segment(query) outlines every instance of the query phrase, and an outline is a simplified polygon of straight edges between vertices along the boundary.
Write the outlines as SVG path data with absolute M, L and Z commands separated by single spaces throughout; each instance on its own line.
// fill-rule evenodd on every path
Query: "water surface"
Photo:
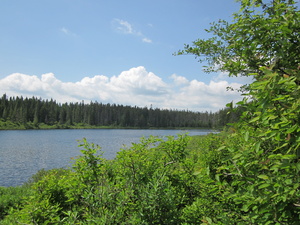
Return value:
M 107 159 L 113 159 L 121 148 L 125 146 L 130 146 L 132 142 L 137 143 L 142 136 L 147 137 L 151 135 L 158 136 L 163 136 L 176 135 L 179 133 L 189 132 L 189 135 L 203 135 L 212 131 L 202 130 L 190 130 L 186 131 L 174 130 L 152 130 L 130 129 L 83 129 L 77 130 L 16 130 L 0 131 L 0 186 L 15 186 L 20 185 L 27 181 L 33 174 L 42 169 L 49 169 L 67 167 L 71 165 L 71 158 L 80 155 L 80 150 L 77 140 L 81 140 L 85 137 L 88 142 L 97 144 L 102 147 L 103 157 Z

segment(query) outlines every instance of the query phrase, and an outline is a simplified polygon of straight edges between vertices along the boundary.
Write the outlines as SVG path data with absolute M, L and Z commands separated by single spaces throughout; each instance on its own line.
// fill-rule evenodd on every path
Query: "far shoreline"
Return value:
M 121 129 L 127 130 L 134 129 L 138 129 L 143 130 L 141 129 L 150 130 L 213 130 L 218 131 L 222 128 L 197 127 L 132 127 L 110 126 L 95 126 L 84 124 L 67 125 L 63 124 L 55 124 L 53 125 L 41 124 L 25 123 L 27 124 L 14 123 L 10 121 L 6 121 L 4 124 L 3 121 L 0 125 L 0 130 L 4 130 L 2 131 L 9 130 L 49 130 L 70 129 Z

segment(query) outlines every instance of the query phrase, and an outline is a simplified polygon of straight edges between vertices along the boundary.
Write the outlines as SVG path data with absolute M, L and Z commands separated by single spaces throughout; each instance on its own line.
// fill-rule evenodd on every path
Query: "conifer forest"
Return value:
M 228 113 L 228 109 L 222 109 L 217 112 L 195 112 L 187 110 L 164 109 L 132 106 L 128 106 L 112 104 L 106 104 L 95 102 L 86 103 L 83 101 L 79 103 L 65 103 L 61 104 L 52 99 L 50 100 L 44 100 L 34 97 L 30 98 L 16 97 L 7 97 L 5 93 L 0 100 L 0 117 L 2 124 L 8 121 L 22 125 L 27 129 L 39 128 L 39 124 L 43 124 L 51 126 L 56 126 L 56 128 L 67 128 L 72 125 L 104 126 L 128 128 L 178 128 L 182 127 L 199 128 L 216 128 L 221 127 L 230 122 L 236 121 L 238 117 L 239 113 Z

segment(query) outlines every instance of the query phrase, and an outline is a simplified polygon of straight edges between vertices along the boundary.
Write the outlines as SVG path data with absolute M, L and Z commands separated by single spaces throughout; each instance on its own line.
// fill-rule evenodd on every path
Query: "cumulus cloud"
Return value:
M 188 84 L 189 82 L 185 77 L 176 75 L 177 74 L 173 74 L 172 76 L 171 74 L 171 77 L 173 80 L 175 84 L 176 85 L 178 85 L 179 86 Z
M 136 36 L 141 37 L 142 42 L 148 43 L 152 43 L 152 40 L 146 37 L 142 34 L 143 33 L 135 29 L 134 28 L 132 24 L 131 24 L 127 21 L 115 18 L 115 19 L 112 20 L 112 26 L 115 31 L 124 34 L 128 34 Z
M 30 97 L 34 96 L 46 99 L 52 98 L 61 103 L 67 102 L 96 101 L 104 103 L 112 103 L 142 107 L 153 105 L 153 107 L 173 109 L 186 109 L 196 111 L 216 111 L 225 107 L 225 104 L 231 101 L 237 101 L 241 99 L 240 94 L 235 91 L 226 91 L 226 87 L 231 86 L 236 89 L 240 87 L 241 83 L 230 83 L 227 81 L 211 81 L 209 85 L 197 80 L 189 80 L 185 77 L 174 74 L 170 77 L 170 82 L 165 82 L 160 77 L 153 73 L 147 71 L 144 67 L 140 66 L 122 72 L 118 75 L 110 77 L 103 75 L 98 75 L 91 77 L 85 77 L 81 80 L 76 82 L 64 82 L 56 78 L 53 73 L 44 74 L 39 77 L 35 75 L 28 75 L 19 73 L 15 73 L 7 76 L 0 80 L 0 90 L 10 96 L 17 96 Z

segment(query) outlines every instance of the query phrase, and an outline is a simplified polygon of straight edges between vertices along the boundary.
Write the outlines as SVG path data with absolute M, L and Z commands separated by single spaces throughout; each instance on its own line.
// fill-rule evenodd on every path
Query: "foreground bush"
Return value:
M 215 149 L 221 140 L 221 136 L 211 135 L 195 138 L 191 141 L 189 136 L 181 135 L 177 137 L 169 137 L 165 140 L 155 137 L 141 140 L 141 143 L 135 144 L 129 149 L 125 149 L 119 152 L 116 159 L 108 161 L 101 157 L 100 147 L 83 140 L 81 154 L 76 160 L 70 170 L 52 170 L 47 172 L 43 171 L 34 177 L 31 188 L 32 192 L 22 203 L 22 207 L 11 210 L 9 215 L 1 222 L 5 224 L 58 224 L 178 224 L 186 222 L 196 224 L 200 221 L 206 221 L 205 216 L 191 217 L 188 207 L 192 207 L 195 200 L 204 195 L 202 186 L 202 177 L 206 172 L 200 165 L 206 162 L 205 155 L 209 156 L 213 160 L 218 160 L 217 152 L 208 150 Z
M 8 214 L 10 209 L 12 208 L 16 208 L 21 207 L 21 206 L 24 196 L 28 195 L 30 192 L 30 191 L 29 187 L 7 187 L 9 188 L 4 187 L 0 187 L 0 220 L 1 220 Z

